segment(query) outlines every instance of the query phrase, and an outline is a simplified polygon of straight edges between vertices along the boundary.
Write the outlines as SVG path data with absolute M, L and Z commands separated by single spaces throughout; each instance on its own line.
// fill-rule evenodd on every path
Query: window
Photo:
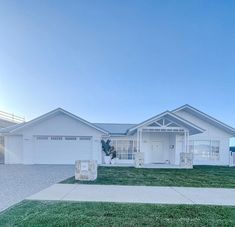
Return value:
M 219 145 L 220 145 L 219 141 L 213 140 L 197 140 L 193 141 L 190 141 L 189 144 L 189 151 L 194 153 L 194 160 L 200 160 L 198 161 L 205 160 L 219 160 Z
M 211 154 L 213 159 L 218 160 L 219 158 L 219 147 L 220 145 L 219 141 L 211 141 Z
M 51 140 L 62 140 L 62 137 L 58 136 L 53 136 L 52 135 Z
M 36 136 L 37 140 L 48 140 L 48 136 L 37 136 L 37 138 Z
M 76 137 L 68 136 L 70 137 L 65 137 L 65 140 L 77 140 L 77 138 Z
M 135 151 L 136 153 L 137 151 L 136 144 L 136 140 L 111 140 L 113 146 L 114 146 L 117 153 L 117 158 L 121 159 L 122 160 L 134 160 Z

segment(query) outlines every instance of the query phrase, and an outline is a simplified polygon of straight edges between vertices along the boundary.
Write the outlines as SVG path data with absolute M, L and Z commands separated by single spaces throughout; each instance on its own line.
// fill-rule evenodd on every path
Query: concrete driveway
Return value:
M 1 211 L 33 194 L 38 192 L 56 183 L 74 175 L 74 165 L 6 165 L 0 164 L 0 211 Z

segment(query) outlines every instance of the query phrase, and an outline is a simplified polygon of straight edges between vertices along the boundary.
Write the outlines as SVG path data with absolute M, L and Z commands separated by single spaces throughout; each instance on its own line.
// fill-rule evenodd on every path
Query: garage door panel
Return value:
M 62 136 L 64 137 L 58 136 L 50 136 L 44 137 L 40 136 L 36 136 L 35 139 L 34 149 L 35 153 L 35 163 L 46 164 L 74 164 L 76 160 L 86 160 L 92 158 L 92 137 L 80 137 Z

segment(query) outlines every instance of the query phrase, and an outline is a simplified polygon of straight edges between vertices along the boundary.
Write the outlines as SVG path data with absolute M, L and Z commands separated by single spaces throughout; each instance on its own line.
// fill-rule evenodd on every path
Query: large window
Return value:
M 134 156 L 136 151 L 137 151 L 136 146 L 136 140 L 111 140 L 113 146 L 114 146 L 117 153 L 117 158 L 123 160 L 134 160 Z
M 189 142 L 189 151 L 194 153 L 194 160 L 200 160 L 198 161 L 205 160 L 219 160 L 219 148 L 220 144 L 219 141 L 215 140 L 195 140 Z

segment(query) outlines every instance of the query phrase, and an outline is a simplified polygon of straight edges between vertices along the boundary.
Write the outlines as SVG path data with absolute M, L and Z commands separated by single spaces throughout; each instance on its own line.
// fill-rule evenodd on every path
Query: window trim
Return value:
M 130 161 L 135 159 L 135 154 L 137 151 L 137 140 L 135 139 L 127 139 L 121 138 L 123 139 L 111 139 L 111 145 L 114 146 L 117 153 L 117 158 L 120 160 L 126 160 Z M 124 141 L 129 144 L 126 147 L 122 144 L 119 144 L 118 146 L 118 142 L 120 143 L 121 141 L 124 142 Z M 129 152 L 130 143 L 132 143 L 132 147 L 131 152 Z M 121 158 L 123 157 L 127 156 L 126 157 L 128 158 Z M 124 150 L 125 147 L 125 151 Z M 132 158 L 129 158 L 130 157 Z
M 197 139 L 199 140 L 190 140 L 189 143 L 189 147 L 191 146 L 193 147 L 192 150 L 195 162 L 196 161 L 219 161 L 220 159 L 220 151 L 221 147 L 220 144 L 220 140 L 209 140 L 201 139 L 203 140 Z M 209 145 L 210 149 L 208 153 L 207 151 L 207 156 L 203 157 L 201 153 L 203 152 L 199 153 L 200 154 L 195 153 L 195 142 L 209 142 Z M 218 152 L 213 152 L 212 144 L 215 142 L 219 143 L 218 144 Z

